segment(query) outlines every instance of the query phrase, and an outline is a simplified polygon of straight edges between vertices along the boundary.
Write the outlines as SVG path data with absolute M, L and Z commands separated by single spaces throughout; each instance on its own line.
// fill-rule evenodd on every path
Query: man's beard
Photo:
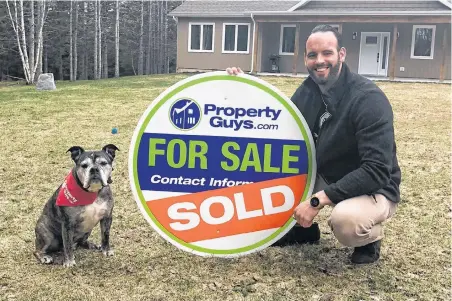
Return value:
M 338 77 L 339 72 L 341 67 L 341 63 L 339 59 L 334 67 L 331 63 L 318 64 L 312 69 L 308 68 L 307 68 L 310 75 L 316 84 L 323 86 L 329 86 L 335 82 Z M 323 67 L 327 67 L 329 68 L 329 72 L 327 76 L 325 77 L 319 77 L 316 75 L 316 71 L 314 69 L 321 68 Z

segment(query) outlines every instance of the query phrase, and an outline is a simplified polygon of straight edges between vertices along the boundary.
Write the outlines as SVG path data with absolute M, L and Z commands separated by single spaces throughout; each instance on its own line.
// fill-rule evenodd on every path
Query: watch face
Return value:
M 310 202 L 311 206 L 315 207 L 319 206 L 319 199 L 316 197 L 312 197 L 314 198 L 311 198 Z

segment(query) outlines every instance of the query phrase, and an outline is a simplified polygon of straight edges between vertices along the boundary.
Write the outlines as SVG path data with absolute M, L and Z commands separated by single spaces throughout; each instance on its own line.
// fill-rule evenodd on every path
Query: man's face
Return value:
M 309 73 L 314 81 L 319 85 L 328 85 L 335 82 L 341 70 L 342 64 L 345 60 L 346 52 L 345 48 L 341 48 L 338 52 L 338 42 L 333 32 L 317 32 L 310 35 L 306 43 L 305 64 Z

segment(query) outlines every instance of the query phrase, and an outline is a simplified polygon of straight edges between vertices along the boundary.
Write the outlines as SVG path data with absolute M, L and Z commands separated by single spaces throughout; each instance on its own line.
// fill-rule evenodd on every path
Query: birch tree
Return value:
M 29 34 L 30 54 L 30 66 L 34 66 L 35 64 L 35 47 L 31 45 L 35 45 L 35 20 L 34 5 L 34 1 L 32 0 L 28 3 L 30 3 L 30 14 L 29 23 L 30 29 Z
M 116 12 L 115 31 L 115 77 L 119 77 L 119 0 L 116 0 Z
M 143 75 L 143 63 L 144 53 L 143 44 L 144 24 L 144 1 L 142 0 L 141 3 L 141 19 L 140 28 L 139 47 L 138 66 L 138 75 Z
M 39 54 L 37 57 L 38 61 L 36 63 L 37 65 L 35 74 L 34 79 L 36 82 L 39 76 L 42 72 L 43 60 L 43 52 L 44 46 L 43 48 L 44 40 L 44 35 L 43 31 L 44 21 L 47 15 L 47 9 L 44 4 L 44 1 L 39 1 L 37 2 L 38 20 L 38 26 L 41 30 L 41 43 L 36 46 L 40 48 Z M 44 18 L 40 18 L 41 15 L 44 14 Z
M 98 70 L 98 74 L 97 78 L 100 79 L 102 78 L 102 24 L 101 26 L 102 22 L 102 1 L 99 0 L 98 5 L 98 28 L 99 32 L 98 37 L 99 37 L 98 56 L 98 65 L 99 63 Z
M 24 15 L 25 15 L 24 10 L 23 0 L 12 0 L 6 0 L 8 13 L 10 18 L 15 35 L 25 77 L 27 84 L 33 84 L 35 81 L 35 76 L 38 64 L 42 57 L 43 30 L 44 21 L 46 14 L 46 5 L 44 1 L 42 3 L 42 8 L 39 13 L 38 17 L 40 21 L 38 28 L 37 41 L 34 38 L 35 34 L 28 44 L 26 39 L 27 31 L 25 26 Z M 29 30 L 29 31 L 34 31 L 34 16 L 33 18 L 33 24 Z M 28 53 L 30 48 L 34 50 Z M 30 59 L 31 55 L 34 58 Z M 33 9 L 33 16 L 34 14 L 34 7 Z M 12 7 L 10 4 L 12 1 Z M 28 32 L 30 38 L 30 32 L 29 33 Z
M 94 6 L 95 26 L 95 32 L 94 51 L 94 79 L 98 79 L 98 33 L 99 29 L 98 16 L 98 0 L 95 0 L 94 2 Z
M 73 19 L 73 0 L 70 0 L 70 7 L 69 14 L 70 22 L 69 29 L 70 49 L 69 53 L 70 65 L 70 81 L 74 81 L 73 59 Z
M 78 21 L 79 15 L 78 17 L 79 5 L 77 1 L 75 8 L 75 24 L 74 43 L 74 76 L 73 74 L 74 80 L 77 80 L 78 72 L 78 47 L 77 49 L 78 41 L 78 25 L 79 27 Z

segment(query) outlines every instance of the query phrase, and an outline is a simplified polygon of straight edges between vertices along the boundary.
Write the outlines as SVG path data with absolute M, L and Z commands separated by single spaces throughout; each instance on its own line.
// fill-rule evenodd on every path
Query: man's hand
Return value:
M 318 207 L 311 207 L 309 200 L 304 201 L 295 208 L 294 213 L 294 217 L 297 221 L 302 227 L 307 228 L 312 225 L 314 219 L 320 211 L 324 206 L 333 204 L 329 198 L 323 190 L 314 194 L 319 200 L 320 203 Z
M 243 71 L 239 68 L 241 67 L 228 67 L 226 70 L 229 75 L 234 75 L 243 74 Z

